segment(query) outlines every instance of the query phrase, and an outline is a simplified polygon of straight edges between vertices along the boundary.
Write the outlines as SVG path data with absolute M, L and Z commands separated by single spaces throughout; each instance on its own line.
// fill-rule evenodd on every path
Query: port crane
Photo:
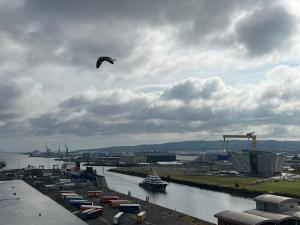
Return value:
M 47 143 L 47 141 L 45 141 L 46 154 L 47 153 L 48 155 L 51 151 L 48 146 Z
M 226 141 L 226 139 L 235 138 L 244 138 L 248 139 L 248 142 L 251 138 L 252 142 L 252 150 L 256 150 L 256 137 L 255 132 L 249 132 L 251 133 L 247 133 L 244 135 L 233 135 L 229 134 L 231 135 L 225 134 L 223 136 L 224 143 L 223 145 L 224 149 L 226 149 L 226 142 L 227 144 L 228 146 L 228 139 L 227 142 Z
M 65 143 L 64 147 L 65 145 L 65 155 L 68 155 L 69 152 L 68 147 Z

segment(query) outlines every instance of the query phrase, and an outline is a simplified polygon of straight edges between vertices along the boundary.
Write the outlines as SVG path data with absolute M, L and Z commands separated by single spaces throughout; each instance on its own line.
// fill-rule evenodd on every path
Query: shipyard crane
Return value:
M 48 146 L 47 143 L 47 141 L 45 141 L 46 154 L 47 153 L 48 155 L 51 151 Z
M 64 147 L 65 145 L 65 155 L 68 155 L 69 151 L 68 152 L 68 147 L 65 143 Z
M 226 135 L 228 134 L 223 135 L 224 144 L 224 148 L 225 150 L 226 139 L 231 138 L 244 138 L 248 139 L 248 142 L 251 138 L 252 142 L 252 150 L 256 150 L 256 137 L 255 132 L 249 132 L 251 133 L 247 133 L 244 135 Z

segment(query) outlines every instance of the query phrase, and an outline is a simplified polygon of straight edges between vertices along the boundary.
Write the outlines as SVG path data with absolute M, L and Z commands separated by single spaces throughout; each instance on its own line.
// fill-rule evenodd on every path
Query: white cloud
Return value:
M 154 133 L 183 133 L 213 132 L 217 130 L 221 133 L 224 128 L 234 130 L 238 129 L 246 131 L 248 127 L 260 129 L 264 126 L 284 126 L 288 127 L 299 122 L 299 107 L 300 103 L 299 88 L 299 68 L 293 68 L 286 66 L 279 66 L 269 72 L 267 78 L 256 85 L 234 86 L 227 85 L 219 78 L 200 79 L 196 78 L 189 78 L 166 88 L 164 92 L 150 93 L 145 93 L 119 89 L 120 90 L 98 91 L 94 90 L 82 95 L 78 94 L 61 102 L 55 111 L 46 113 L 32 119 L 32 126 L 37 135 L 42 134 L 66 134 L 82 136 L 89 135 L 117 135 L 125 132 L 129 134 Z
M 298 1 L 269 0 L 265 1 L 237 0 L 220 1 L 216 0 L 188 1 L 149 1 L 129 0 L 120 2 L 91 0 L 87 2 L 72 0 L 42 2 L 34 0 L 27 1 L 17 0 L 15 1 L 0 1 L 0 41 L 1 47 L 0 58 L 1 62 L 0 69 L 0 134 L 8 139 L 20 135 L 27 136 L 30 143 L 37 137 L 59 140 L 64 138 L 75 142 L 82 147 L 89 136 L 94 137 L 91 143 L 97 143 L 97 137 L 105 136 L 105 144 L 114 144 L 118 140 L 138 142 L 142 136 L 147 142 L 162 137 L 160 141 L 181 138 L 208 138 L 218 136 L 223 130 L 241 132 L 254 129 L 262 133 L 265 137 L 280 136 L 280 126 L 283 133 L 282 137 L 292 137 L 293 124 L 298 123 L 299 105 L 299 74 L 300 44 L 299 25 L 300 17 Z M 116 65 L 105 64 L 99 70 L 95 70 L 95 60 L 100 55 L 107 55 L 117 58 Z M 26 142 L 24 136 L 20 142 Z M 284 63 L 288 66 L 277 66 Z

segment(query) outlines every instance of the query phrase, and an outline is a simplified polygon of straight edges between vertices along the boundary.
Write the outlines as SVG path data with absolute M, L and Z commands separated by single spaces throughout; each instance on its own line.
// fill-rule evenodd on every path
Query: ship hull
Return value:
M 164 192 L 166 189 L 167 184 L 155 184 L 145 183 L 143 182 L 138 185 L 142 187 L 145 189 L 153 191 L 159 191 Z
M 1 160 L 0 161 L 0 169 L 4 168 L 5 166 L 6 168 L 6 162 Z

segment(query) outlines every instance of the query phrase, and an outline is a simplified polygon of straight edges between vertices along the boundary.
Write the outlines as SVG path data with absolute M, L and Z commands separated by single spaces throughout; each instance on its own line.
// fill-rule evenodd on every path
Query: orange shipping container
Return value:
M 101 191 L 88 191 L 87 194 L 88 197 L 93 198 L 97 198 L 102 196 L 103 194 L 103 192 Z

